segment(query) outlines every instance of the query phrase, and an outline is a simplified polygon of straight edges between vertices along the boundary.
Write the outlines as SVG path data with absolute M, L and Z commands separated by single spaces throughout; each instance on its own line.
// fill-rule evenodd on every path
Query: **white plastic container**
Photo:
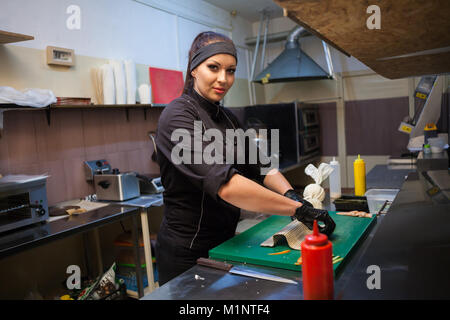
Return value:
M 337 162 L 334 156 L 333 159 L 330 163 L 330 165 L 333 169 L 329 177 L 330 191 L 330 198 L 332 199 L 336 199 L 341 197 L 341 184 L 340 169 L 340 165 L 338 161 Z
M 366 191 L 365 195 L 367 199 L 369 209 L 370 213 L 376 214 L 377 213 L 381 210 L 385 202 L 388 201 L 392 202 L 395 198 L 397 194 L 399 191 L 399 189 L 371 189 L 367 191 Z

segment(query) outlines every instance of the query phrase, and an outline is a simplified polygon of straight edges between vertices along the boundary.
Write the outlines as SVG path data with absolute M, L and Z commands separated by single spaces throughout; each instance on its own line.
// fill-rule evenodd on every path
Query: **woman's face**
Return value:
M 212 102 L 217 102 L 222 99 L 234 83 L 236 66 L 236 60 L 234 56 L 227 54 L 218 54 L 208 58 L 195 68 L 191 73 L 194 79 L 194 89 L 205 98 Z

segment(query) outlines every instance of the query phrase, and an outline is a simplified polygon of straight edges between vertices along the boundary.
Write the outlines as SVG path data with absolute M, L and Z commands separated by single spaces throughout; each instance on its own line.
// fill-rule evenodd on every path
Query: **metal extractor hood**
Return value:
M 303 34 L 310 34 L 302 27 L 298 26 L 288 35 L 285 50 L 262 71 L 252 81 L 265 84 L 267 83 L 324 79 L 332 79 L 332 67 L 330 66 L 331 62 L 328 48 L 324 43 L 324 48 L 328 65 L 329 72 L 327 72 L 314 61 L 314 60 L 301 50 L 299 45 L 298 40 Z

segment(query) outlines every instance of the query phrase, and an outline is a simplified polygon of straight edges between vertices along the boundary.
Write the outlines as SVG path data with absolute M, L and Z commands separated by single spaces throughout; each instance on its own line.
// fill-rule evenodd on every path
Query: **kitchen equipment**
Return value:
M 85 175 L 86 181 L 93 181 L 94 177 L 94 175 L 99 174 L 107 173 L 111 172 L 112 168 L 108 161 L 103 159 L 103 160 L 84 161 L 85 166 L 84 167 L 85 171 Z
M 270 255 L 268 254 L 292 249 L 285 245 L 280 245 L 272 248 L 259 246 L 262 242 L 291 222 L 291 217 L 273 215 L 258 224 L 214 248 L 209 251 L 209 258 L 217 260 L 235 261 L 238 262 L 284 269 L 297 271 L 301 271 L 301 265 L 295 264 L 300 255 L 300 251 L 296 250 L 292 250 L 288 253 L 281 255 Z M 376 222 L 376 217 L 360 219 L 358 218 L 338 215 L 331 211 L 329 213 L 331 217 L 335 222 L 337 227 L 329 239 L 333 244 L 333 254 L 344 258 L 344 260 L 333 265 L 335 274 L 339 269 L 346 257 Z
M 298 39 L 309 32 L 301 26 L 296 26 L 289 34 L 286 40 L 284 51 L 276 58 L 251 81 L 256 82 L 263 83 L 296 81 L 307 80 L 332 79 L 332 74 L 333 70 L 332 63 L 328 47 L 324 41 L 323 46 L 324 52 L 326 63 L 327 61 L 328 73 L 309 56 L 301 50 Z M 253 77 L 253 72 L 251 76 Z
M 307 129 L 312 127 L 316 127 L 319 125 L 319 121 L 318 106 L 313 104 L 300 103 L 297 105 L 298 125 L 298 129 L 299 131 L 303 131 Z
M 369 189 L 365 194 L 368 204 L 370 213 L 375 213 L 375 214 L 383 210 L 386 210 L 386 206 L 385 201 L 393 202 L 396 196 L 399 191 L 399 189 Z
M 427 144 L 428 144 L 428 139 L 437 137 L 437 128 L 435 124 L 433 123 L 428 123 L 424 128 L 424 143 Z
M 98 175 L 94 175 L 94 181 L 95 191 L 97 195 L 97 200 L 104 200 L 121 201 L 131 199 L 139 196 L 140 194 L 139 182 L 138 179 L 134 173 L 120 173 L 116 168 L 110 173 L 102 174 Z
M 8 175 L 0 179 L 0 232 L 7 231 L 46 220 L 49 218 L 47 197 L 46 190 L 46 182 L 47 176 Z
M 368 213 L 369 209 L 366 197 L 362 196 L 343 195 L 339 198 L 334 200 L 333 202 L 335 206 L 336 211 L 364 211 Z
M 160 193 L 164 191 L 164 188 L 161 181 L 161 177 L 153 177 L 153 175 L 145 175 L 137 174 L 136 172 L 136 176 L 139 180 L 140 192 L 143 194 L 151 194 Z
M 93 181 L 95 190 L 97 196 L 97 200 L 122 201 L 134 198 L 140 195 L 139 181 L 134 172 L 129 172 L 121 173 L 118 168 L 111 169 L 111 165 L 105 160 L 95 160 L 93 161 L 85 161 L 85 172 L 86 180 L 91 181 L 91 176 Z
M 358 157 L 354 162 L 353 164 L 354 170 L 354 180 L 355 192 L 355 196 L 363 196 L 366 191 L 366 178 L 365 163 L 363 159 L 362 160 L 359 154 Z
M 299 136 L 299 143 L 300 157 L 314 153 L 320 151 L 320 133 L 318 129 L 314 129 L 307 132 L 300 133 Z
M 230 108 L 230 110 L 236 117 L 244 129 L 244 130 L 255 129 L 257 133 L 265 131 L 258 131 L 267 129 L 266 141 L 272 159 L 277 159 L 280 170 L 286 170 L 290 167 L 296 166 L 298 161 L 298 146 L 297 123 L 297 116 L 296 112 L 297 106 L 296 102 L 285 103 L 247 106 Z M 278 153 L 275 147 L 276 143 L 272 142 L 272 130 L 278 130 L 279 135 L 278 148 Z M 259 144 L 263 141 L 258 139 L 257 143 Z
M 197 264 L 217 269 L 225 271 L 234 274 L 242 275 L 255 278 L 269 280 L 273 281 L 286 283 L 297 284 L 295 281 L 281 277 L 261 272 L 257 270 L 251 269 L 250 267 L 246 267 L 234 266 L 230 264 L 223 262 L 205 258 L 197 258 Z
M 301 103 L 297 103 L 297 125 L 299 149 L 299 163 L 309 158 L 320 154 L 320 134 L 319 121 L 318 106 L 313 104 Z

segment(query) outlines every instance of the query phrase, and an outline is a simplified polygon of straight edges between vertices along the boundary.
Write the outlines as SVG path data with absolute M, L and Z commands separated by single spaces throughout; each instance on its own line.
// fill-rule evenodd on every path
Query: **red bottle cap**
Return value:
M 328 243 L 328 238 L 325 234 L 319 233 L 318 227 L 317 220 L 314 220 L 313 229 L 313 233 L 306 236 L 305 237 L 305 244 L 310 245 L 320 246 L 325 245 Z

